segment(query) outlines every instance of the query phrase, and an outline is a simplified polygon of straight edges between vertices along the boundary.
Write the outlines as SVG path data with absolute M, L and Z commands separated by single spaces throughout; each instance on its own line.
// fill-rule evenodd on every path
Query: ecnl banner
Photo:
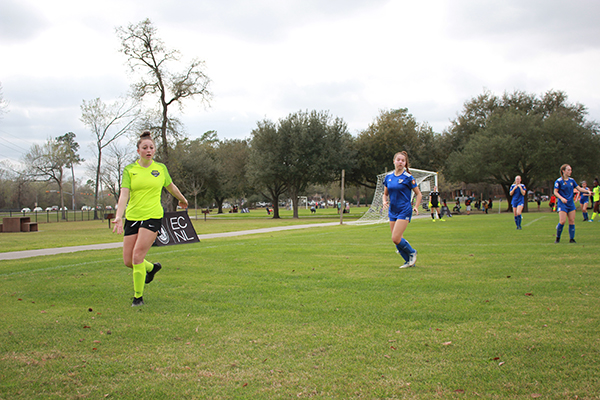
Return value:
M 195 243 L 200 241 L 191 222 L 187 211 L 181 212 L 165 212 L 162 222 L 162 226 L 153 245 L 156 246 L 163 246 L 190 243 Z

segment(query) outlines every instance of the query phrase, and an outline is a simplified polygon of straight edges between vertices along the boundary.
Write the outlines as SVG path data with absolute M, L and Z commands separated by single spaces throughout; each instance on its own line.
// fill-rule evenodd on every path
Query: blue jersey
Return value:
M 389 207 L 389 213 L 390 217 L 405 219 L 409 219 L 412 214 L 412 206 L 411 201 L 412 191 L 417 185 L 413 177 L 408 172 L 404 171 L 401 175 L 397 176 L 392 172 L 385 176 L 384 185 L 388 190 L 390 204 Z
M 517 185 L 513 184 L 510 188 L 509 192 L 515 189 L 514 194 L 513 192 L 511 203 L 513 207 L 516 207 L 520 205 L 524 205 L 524 196 L 521 192 L 521 191 Z M 525 185 L 521 184 L 518 186 L 520 186 L 526 191 Z
M 558 193 L 567 200 L 567 204 L 574 204 L 573 200 L 574 196 L 574 190 L 578 185 L 574 179 L 570 178 L 566 181 L 561 177 L 556 180 L 554 184 L 554 189 L 558 189 Z M 556 199 L 560 202 L 562 200 Z

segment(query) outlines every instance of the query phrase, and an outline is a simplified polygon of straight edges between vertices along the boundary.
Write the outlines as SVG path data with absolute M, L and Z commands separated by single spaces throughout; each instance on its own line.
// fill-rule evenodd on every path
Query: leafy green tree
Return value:
M 288 184 L 288 192 L 292 201 L 293 217 L 298 219 L 298 201 L 301 194 L 305 193 L 308 186 L 312 184 L 324 184 L 340 179 L 342 169 L 349 169 L 352 165 L 353 154 L 351 146 L 351 137 L 343 120 L 339 118 L 334 118 L 326 112 L 311 111 L 295 113 L 280 121 L 278 130 L 279 134 L 287 138 L 288 146 L 286 164 L 286 177 Z
M 121 42 L 120 50 L 127 58 L 127 62 L 132 72 L 141 72 L 141 77 L 133 86 L 134 94 L 138 99 L 142 99 L 149 95 L 158 97 L 158 107 L 160 116 L 159 139 L 159 154 L 162 161 L 169 166 L 169 130 L 170 119 L 170 107 L 176 103 L 182 111 L 184 100 L 199 97 L 204 102 L 208 102 L 211 97 L 209 89 L 210 80 L 203 70 L 204 62 L 194 59 L 179 72 L 172 72 L 171 65 L 180 61 L 180 53 L 176 50 L 171 50 L 167 48 L 161 39 L 157 37 L 157 30 L 149 19 L 139 22 L 139 23 L 117 28 L 117 34 Z
M 235 139 L 220 141 L 211 150 L 215 172 L 209 181 L 209 186 L 208 191 L 214 200 L 218 208 L 218 214 L 223 212 L 222 206 L 225 199 L 230 198 L 238 199 L 244 197 L 247 193 L 249 189 L 246 178 L 246 173 L 249 154 L 248 144 L 246 140 Z
M 394 154 L 400 151 L 407 151 L 411 166 L 415 168 L 436 171 L 441 167 L 443 158 L 438 142 L 439 138 L 428 124 L 417 122 L 413 115 L 409 113 L 407 109 L 403 108 L 381 112 L 374 122 L 370 124 L 368 128 L 360 132 L 354 143 L 357 156 L 357 166 L 348 174 L 348 179 L 353 182 L 373 189 L 376 187 L 378 175 L 393 167 L 392 159 Z
M 68 154 L 69 159 L 66 167 L 71 169 L 72 181 L 72 209 L 75 210 L 76 181 L 74 171 L 74 165 L 80 165 L 84 160 L 77 152 L 80 146 L 75 140 L 76 134 L 72 132 L 69 132 L 61 136 L 57 137 L 57 141 L 65 146 Z
M 286 167 L 289 147 L 287 143 L 289 138 L 279 133 L 276 124 L 266 119 L 257 123 L 258 126 L 252 131 L 251 136 L 248 169 L 248 176 L 251 183 L 264 197 L 271 199 L 273 206 L 273 218 L 280 219 L 279 210 L 279 199 L 288 190 L 288 183 L 286 175 Z
M 279 218 L 278 203 L 280 195 L 287 192 L 292 199 L 294 218 L 298 218 L 298 196 L 306 191 L 307 187 L 312 184 L 325 184 L 340 178 L 342 169 L 348 169 L 353 165 L 354 155 L 351 145 L 351 137 L 343 120 L 339 118 L 334 118 L 326 112 L 296 112 L 283 119 L 276 125 L 269 121 L 263 121 L 252 133 L 249 175 L 254 184 L 261 188 L 266 188 L 274 206 L 274 218 Z
M 211 155 L 214 143 L 205 134 L 202 138 L 196 139 L 191 141 L 187 139 L 179 140 L 173 150 L 172 175 L 177 177 L 178 186 L 184 195 L 194 198 L 194 207 L 197 213 L 198 203 L 198 198 L 202 199 L 206 197 L 210 182 L 214 179 L 217 173 L 213 159 Z
M 586 121 L 585 116 L 587 112 L 581 104 L 568 104 L 566 95 L 561 92 L 549 91 L 540 98 L 518 91 L 510 94 L 506 93 L 500 98 L 488 92 L 466 103 L 464 111 L 453 123 L 451 128 L 444 139 L 450 153 L 445 167 L 445 176 L 451 180 L 472 183 L 484 182 L 502 185 L 506 198 L 510 200 L 509 189 L 516 175 L 520 175 L 524 184 L 531 190 L 544 181 L 553 180 L 557 177 L 560 165 L 567 163 L 585 174 L 594 174 L 598 168 L 594 163 L 600 156 L 600 141 L 596 124 Z M 457 147 L 450 152 L 451 145 Z

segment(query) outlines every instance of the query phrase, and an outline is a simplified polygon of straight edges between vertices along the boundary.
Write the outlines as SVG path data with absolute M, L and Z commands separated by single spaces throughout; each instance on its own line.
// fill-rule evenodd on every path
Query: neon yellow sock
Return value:
M 592 215 L 592 220 L 595 220 L 598 215 L 599 214 L 594 212 Z
M 146 271 L 147 272 L 151 272 L 153 270 L 154 266 L 154 264 L 144 259 L 143 265 L 144 263 Z
M 146 268 L 144 263 L 140 264 L 133 264 L 133 280 L 135 296 L 137 298 L 142 297 L 144 289 L 146 273 Z

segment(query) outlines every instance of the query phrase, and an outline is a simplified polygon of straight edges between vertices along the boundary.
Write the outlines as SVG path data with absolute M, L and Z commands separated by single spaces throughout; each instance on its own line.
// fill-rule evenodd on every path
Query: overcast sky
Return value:
M 600 1 L 594 0 L 447 0 L 170 0 L 113 0 L 93 1 L 71 0 L 0 0 L 0 82 L 9 108 L 0 121 L 0 158 L 16 164 L 32 145 L 71 131 L 76 133 L 83 157 L 90 160 L 92 133 L 79 121 L 81 102 L 99 97 L 106 103 L 127 93 L 132 81 L 114 28 L 150 18 L 168 48 L 181 50 L 184 62 L 196 58 L 204 60 L 214 96 L 209 107 L 188 99 L 182 119 L 189 137 L 197 137 L 209 130 L 216 130 L 220 138 L 249 138 L 259 119 L 277 120 L 299 110 L 327 110 L 346 121 L 353 135 L 366 128 L 382 110 L 405 108 L 421 123 L 428 123 L 440 134 L 461 110 L 464 102 L 488 90 L 499 95 L 519 89 L 539 96 L 549 90 L 566 91 L 570 102 L 587 105 L 590 120 L 600 120 Z

